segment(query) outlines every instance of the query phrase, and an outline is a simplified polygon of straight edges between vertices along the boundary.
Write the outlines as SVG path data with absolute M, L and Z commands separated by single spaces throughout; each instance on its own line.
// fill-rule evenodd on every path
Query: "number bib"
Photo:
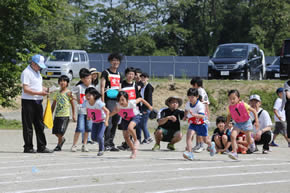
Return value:
M 243 102 L 242 102 L 240 103 L 239 103 L 235 105 L 230 105 L 229 108 L 230 113 L 234 121 L 238 123 L 248 121 L 250 117 Z
M 103 120 L 102 115 L 102 111 L 98 109 L 87 109 L 88 113 L 88 118 L 89 116 L 92 120 L 92 121 L 97 123 L 98 122 L 102 122 Z
M 136 98 L 136 96 L 135 87 L 129 87 L 121 89 L 126 92 L 128 94 L 129 98 L 127 99 L 131 100 L 135 100 Z
M 85 100 L 85 94 L 81 93 L 80 94 L 79 104 L 83 104 Z
M 200 118 L 192 117 L 188 119 L 188 123 L 191 124 L 200 125 L 204 124 L 204 120 Z
M 119 89 L 120 85 L 120 75 L 109 74 L 108 77 L 108 78 L 110 82 L 111 89 Z
M 119 113 L 118 114 L 124 119 L 128 121 L 130 121 L 135 115 L 133 109 L 120 109 Z

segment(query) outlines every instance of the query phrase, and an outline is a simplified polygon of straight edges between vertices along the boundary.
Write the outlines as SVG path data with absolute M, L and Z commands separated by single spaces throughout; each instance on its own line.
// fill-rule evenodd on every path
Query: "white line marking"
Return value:
M 250 175 L 266 174 L 283 173 L 287 173 L 290 171 L 269 171 L 265 172 L 253 172 L 243 173 L 237 172 L 239 173 L 221 174 L 210 175 L 196 176 L 189 176 L 172 178 L 162 179 L 147 180 L 127 181 L 110 183 L 96 184 L 77 185 L 71 186 L 67 186 L 48 188 L 35 189 L 25 190 L 20 190 L 13 192 L 8 192 L 11 193 L 20 193 L 37 192 L 52 191 L 56 190 L 71 189 L 83 188 L 94 187 L 102 186 L 115 185 L 123 185 L 127 184 L 144 183 L 162 181 L 177 180 L 184 179 L 199 178 L 197 179 L 204 178 L 217 177 L 238 176 L 245 175 L 243 176 Z M 199 190 L 204 189 L 223 188 L 239 186 L 252 185 L 272 184 L 277 183 L 285 183 L 290 182 L 290 180 L 281 180 L 279 181 L 269 181 L 250 183 L 236 184 L 224 185 L 216 186 L 196 187 L 192 187 L 180 189 L 169 190 L 154 192 L 155 193 L 177 192 L 182 191 Z
M 205 170 L 233 168 L 248 167 L 258 167 L 262 166 L 285 165 L 289 165 L 290 163 L 279 163 L 275 164 L 264 164 L 246 165 L 226 166 L 207 167 L 193 168 L 182 168 L 163 170 L 147 170 L 124 172 L 117 172 L 107 173 L 109 172 L 103 173 L 94 174 L 78 175 L 62 176 L 47 178 L 41 178 L 30 180 L 22 180 L 14 181 L 16 180 L 0 182 L 0 184 L 4 184 L 21 183 L 27 183 L 43 181 L 63 180 L 65 179 L 78 178 L 96 177 L 101 176 L 121 175 L 128 174 L 135 174 L 154 173 L 160 173 L 177 172 L 193 170 Z

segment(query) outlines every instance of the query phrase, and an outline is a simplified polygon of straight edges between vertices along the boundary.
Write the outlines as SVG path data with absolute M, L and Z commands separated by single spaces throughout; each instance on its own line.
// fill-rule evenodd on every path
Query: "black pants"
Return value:
M 288 107 L 285 111 L 286 115 L 287 129 L 287 136 L 289 140 L 290 138 L 290 110 Z
M 42 100 L 35 101 L 37 100 L 30 100 L 22 99 L 22 119 L 23 131 L 24 145 L 24 149 L 28 150 L 33 148 L 33 125 L 35 130 L 37 142 L 37 150 L 41 150 L 45 149 L 47 143 L 46 140 L 44 132 L 43 115 L 43 114 Z
M 116 145 L 113 142 L 115 135 L 119 120 L 120 120 L 120 116 L 118 114 L 114 115 L 114 116 L 109 118 L 109 124 L 105 131 L 105 139 L 104 146 L 107 147 L 113 147 Z M 117 101 L 118 100 L 112 100 L 108 99 L 107 101 L 106 99 L 106 107 L 112 112 L 116 105 Z
M 271 131 L 268 131 L 264 132 L 261 136 L 261 137 L 260 141 L 255 141 L 256 144 L 263 144 L 263 149 L 265 150 L 269 150 L 269 144 L 272 138 L 272 133 Z

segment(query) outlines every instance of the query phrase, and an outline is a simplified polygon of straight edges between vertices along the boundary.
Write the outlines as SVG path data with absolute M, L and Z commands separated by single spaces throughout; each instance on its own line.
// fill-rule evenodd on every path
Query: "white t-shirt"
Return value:
M 200 114 L 205 115 L 205 106 L 201 101 L 200 103 L 199 99 L 195 105 L 193 105 L 189 102 L 187 102 L 185 106 L 185 110 L 189 112 L 187 114 L 187 118 L 188 118 L 190 123 L 195 124 L 202 124 L 204 123 L 204 119 L 197 119 L 193 118 L 193 117 L 190 112 L 192 112 L 194 114 Z M 191 118 L 195 119 L 191 121 Z
M 32 69 L 30 65 L 28 65 L 22 73 L 21 75 L 21 79 L 22 85 L 28 85 L 29 88 L 33 91 L 41 92 L 43 88 L 42 85 L 42 77 L 39 71 L 37 72 Z M 22 94 L 21 98 L 23 99 L 34 100 L 42 100 L 43 98 L 43 96 L 37 95 L 30 95 L 24 92 L 23 88 L 22 90 Z
M 283 121 L 287 120 L 285 118 L 285 112 L 284 108 L 281 112 L 282 100 L 281 98 L 277 98 L 274 104 L 274 105 L 273 109 L 277 110 L 278 114 L 282 119 L 282 121 Z M 274 118 L 275 122 L 280 122 L 280 121 L 274 113 Z
M 140 112 L 137 106 L 136 101 L 137 100 L 129 100 L 128 102 L 128 106 L 126 107 L 121 106 L 118 102 L 117 104 L 117 108 L 122 109 L 133 109 L 134 114 L 135 116 L 139 114 L 140 114 Z
M 202 99 L 203 103 L 205 103 L 210 104 L 208 96 L 204 88 L 200 87 L 198 88 L 198 92 Z
M 82 104 L 86 101 L 85 92 L 86 88 L 91 87 L 93 87 L 93 85 L 91 85 L 87 87 L 83 84 L 80 84 L 76 86 L 71 89 L 72 93 L 76 96 L 78 103 L 78 114 L 85 114 L 87 113 L 86 111 L 86 107 Z
M 272 122 L 269 114 L 265 109 L 264 111 L 261 107 L 257 113 L 258 115 L 259 113 L 262 109 L 263 110 L 261 114 L 259 115 L 261 116 L 258 116 L 259 122 L 259 130 L 261 130 L 267 127 L 271 127 L 272 126 Z M 252 120 L 254 120 L 254 116 L 252 112 L 250 114 Z M 255 132 L 256 129 L 252 130 Z
M 102 119 L 105 119 L 106 118 L 106 114 L 105 113 L 102 109 L 105 105 L 105 103 L 100 99 L 96 100 L 96 101 L 94 105 L 90 105 L 88 101 L 86 100 L 83 105 L 88 109 L 96 109 L 101 110 L 102 114 Z

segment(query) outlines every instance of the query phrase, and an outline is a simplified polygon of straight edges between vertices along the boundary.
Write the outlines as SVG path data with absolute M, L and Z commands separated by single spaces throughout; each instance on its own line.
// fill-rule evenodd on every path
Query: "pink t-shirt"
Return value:
M 229 105 L 229 111 L 231 115 L 231 116 L 235 122 L 239 123 L 243 122 L 248 121 L 250 117 L 249 114 L 249 110 L 247 110 L 251 107 L 249 105 L 243 102 L 240 102 L 234 105 Z

